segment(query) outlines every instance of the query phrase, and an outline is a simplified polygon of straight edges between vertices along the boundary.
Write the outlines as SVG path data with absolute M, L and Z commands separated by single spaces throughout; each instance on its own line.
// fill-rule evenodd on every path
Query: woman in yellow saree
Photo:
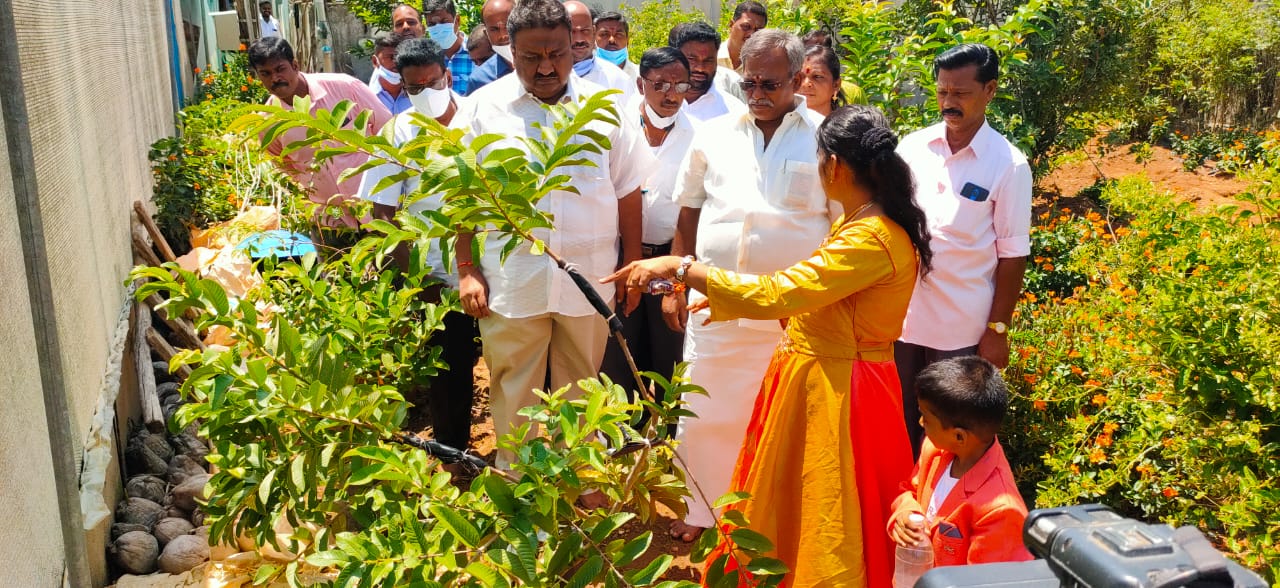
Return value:
M 834 223 L 830 236 L 811 258 L 771 275 L 746 275 L 700 264 L 690 258 L 662 257 L 635 262 L 604 279 L 642 290 L 659 278 L 706 293 L 712 320 L 789 318 L 788 326 L 764 379 L 737 462 L 731 490 L 748 492 L 752 497 L 732 507 L 742 511 L 752 528 L 773 540 L 777 557 L 790 568 L 784 586 L 889 587 L 895 554 L 885 530 L 891 512 L 890 503 L 912 470 L 911 451 L 902 418 L 901 396 L 892 353 L 918 273 L 928 270 L 931 255 L 925 215 L 914 203 L 911 171 L 894 151 L 897 141 L 884 116 L 874 108 L 854 105 L 835 110 L 818 129 L 819 174 L 825 193 L 848 212 Z M 713 556 L 731 548 L 722 543 Z

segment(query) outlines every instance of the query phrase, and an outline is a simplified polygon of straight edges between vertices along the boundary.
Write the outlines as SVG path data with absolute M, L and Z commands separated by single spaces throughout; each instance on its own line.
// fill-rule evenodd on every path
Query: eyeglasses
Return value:
M 417 95 L 426 89 L 441 90 L 447 89 L 446 78 L 442 77 L 432 84 L 418 85 L 413 85 L 405 84 L 402 88 L 410 95 Z
M 650 84 L 655 92 L 664 93 L 674 90 L 675 93 L 682 94 L 686 93 L 690 88 L 692 84 L 685 82 L 674 83 L 670 82 L 661 82 L 650 80 L 646 78 L 640 78 L 642 79 Z
M 737 83 L 745 95 L 748 94 L 757 88 L 759 88 L 766 92 L 774 92 L 783 86 L 787 82 L 777 81 L 766 81 L 760 82 L 744 80 Z

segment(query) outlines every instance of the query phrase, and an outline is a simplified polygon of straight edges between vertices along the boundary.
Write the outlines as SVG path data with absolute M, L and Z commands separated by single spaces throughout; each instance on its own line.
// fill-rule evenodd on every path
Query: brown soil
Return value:
M 1141 162 L 1128 144 L 1102 149 L 1096 141 L 1083 150 L 1084 159 L 1061 165 L 1039 181 L 1036 203 L 1037 213 L 1047 206 L 1065 206 L 1074 210 L 1081 205 L 1088 207 L 1087 202 L 1076 202 L 1075 196 L 1101 179 L 1118 179 L 1142 173 L 1159 188 L 1177 193 L 1204 211 L 1225 204 L 1239 204 L 1235 197 L 1247 189 L 1247 184 L 1231 175 L 1217 172 L 1211 163 L 1189 172 L 1183 168 L 1181 159 L 1169 149 L 1158 146 L 1153 147 L 1149 158 Z
M 696 580 L 700 578 L 701 565 L 691 563 L 689 559 L 691 545 L 670 537 L 667 529 L 676 516 L 668 509 L 660 505 L 657 507 L 658 517 L 653 524 L 647 526 L 635 521 L 624 526 L 621 531 L 626 537 L 633 537 L 647 530 L 652 531 L 653 537 L 649 551 L 635 565 L 642 567 L 655 558 L 663 554 L 671 554 L 676 558 L 663 579 L 672 580 Z M 489 463 L 494 464 L 496 445 L 496 437 L 488 408 L 489 392 L 489 372 L 481 359 L 474 368 L 475 402 L 472 413 L 471 450 Z M 429 414 L 423 398 L 409 398 L 415 405 L 424 407 L 411 409 L 406 428 L 424 437 L 431 437 Z

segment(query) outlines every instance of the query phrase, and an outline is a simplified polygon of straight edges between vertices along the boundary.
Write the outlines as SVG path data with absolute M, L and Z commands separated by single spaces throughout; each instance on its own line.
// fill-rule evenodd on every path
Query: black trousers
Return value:
M 977 354 L 977 345 L 970 346 L 955 350 L 939 350 L 900 341 L 894 344 L 894 357 L 902 391 L 904 417 L 913 452 L 913 459 L 919 459 L 924 432 L 920 424 L 920 415 L 917 398 L 916 377 L 927 366 L 941 360 Z
M 621 316 L 625 340 L 639 370 L 656 372 L 669 380 L 672 376 L 676 364 L 683 360 L 684 334 L 670 329 L 662 319 L 662 295 L 643 294 L 641 304 L 628 316 Z M 634 399 L 636 383 L 620 346 L 615 339 L 609 338 L 600 370 L 613 381 L 629 391 L 629 398 Z M 644 254 L 645 258 L 670 254 L 670 244 L 662 246 L 645 245 Z M 675 435 L 673 425 L 667 435 Z M 645 419 L 639 422 L 642 427 Z
M 435 440 L 464 451 L 469 445 L 474 394 L 473 369 L 480 350 L 478 342 L 479 333 L 475 319 L 461 312 L 448 312 L 443 319 L 444 329 L 435 333 L 428 344 L 442 346 L 442 358 L 449 367 L 438 375 L 430 384 L 428 400 Z

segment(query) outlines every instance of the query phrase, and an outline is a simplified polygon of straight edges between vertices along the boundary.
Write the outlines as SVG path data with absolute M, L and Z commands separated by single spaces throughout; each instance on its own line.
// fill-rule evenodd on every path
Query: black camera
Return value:
M 1227 558 L 1215 549 L 1205 536 L 1195 527 L 1174 528 L 1161 524 L 1148 524 L 1120 516 L 1104 505 L 1092 504 L 1032 511 L 1026 519 L 1023 535 L 1026 546 L 1038 559 L 1028 562 L 984 564 L 936 568 L 924 574 L 915 588 L 954 588 L 988 586 L 1019 588 L 1122 588 L 1168 588 L 1184 586 L 1198 588 L 1266 588 L 1267 584 L 1261 577 Z

